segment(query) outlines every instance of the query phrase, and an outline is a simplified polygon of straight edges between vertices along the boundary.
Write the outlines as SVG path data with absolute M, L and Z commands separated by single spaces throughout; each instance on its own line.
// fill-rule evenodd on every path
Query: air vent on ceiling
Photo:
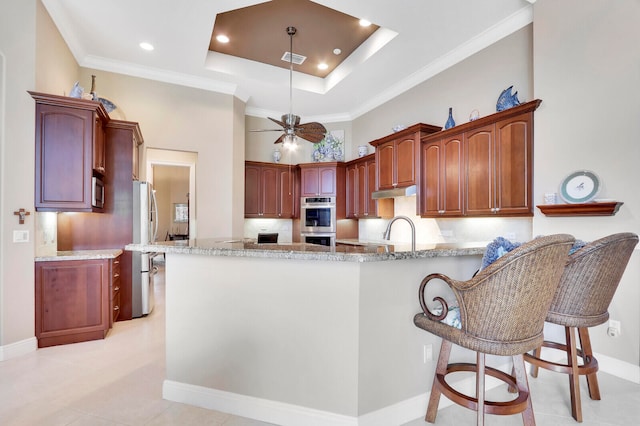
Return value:
M 289 52 L 285 52 L 281 59 L 282 60 L 288 63 L 292 62 L 293 64 L 300 65 L 308 58 L 305 56 Z

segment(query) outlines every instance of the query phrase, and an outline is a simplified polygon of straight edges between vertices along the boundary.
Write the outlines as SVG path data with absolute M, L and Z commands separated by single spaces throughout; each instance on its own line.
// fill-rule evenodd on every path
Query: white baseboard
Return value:
M 605 372 L 612 375 L 632 382 L 640 385 L 640 366 L 629 363 L 598 353 L 593 353 L 598 362 L 599 371 Z
M 28 354 L 37 350 L 37 340 L 36 337 L 34 337 L 27 339 L 7 345 L 0 346 L 0 361 L 4 361 L 13 358 Z
M 163 398 L 168 400 L 219 411 L 284 426 L 359 426 L 357 418 L 290 404 L 248 396 L 204 387 L 167 380 L 163 382 Z
M 231 393 L 214 389 L 165 380 L 163 386 L 163 398 L 168 400 L 206 408 L 284 426 L 297 426 L 303 424 L 307 426 L 378 426 L 401 425 L 425 415 L 430 391 L 358 417 L 347 416 L 300 406 Z M 594 354 L 598 360 L 600 371 L 640 384 L 640 367 L 600 354 Z M 456 389 L 464 393 L 471 394 L 475 393 L 475 377 L 467 377 L 457 383 Z M 543 357 L 553 361 L 560 361 L 562 354 L 543 348 Z M 487 391 L 504 383 L 500 380 L 487 376 L 485 385 Z M 453 404 L 448 398 L 440 398 L 439 410 Z M 511 364 L 496 366 L 502 370 L 509 369 Z

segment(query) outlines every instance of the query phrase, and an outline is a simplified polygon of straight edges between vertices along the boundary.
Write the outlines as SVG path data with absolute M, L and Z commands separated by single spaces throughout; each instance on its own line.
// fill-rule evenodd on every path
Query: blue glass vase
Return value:
M 444 129 L 449 129 L 455 126 L 455 122 L 452 115 L 452 109 L 450 106 L 449 111 L 449 113 L 448 118 L 445 124 Z

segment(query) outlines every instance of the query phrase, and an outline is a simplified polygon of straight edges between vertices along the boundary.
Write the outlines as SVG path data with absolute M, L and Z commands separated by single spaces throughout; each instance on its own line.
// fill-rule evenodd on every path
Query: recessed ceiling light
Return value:
M 317 67 L 318 67 L 318 69 L 322 70 L 326 70 L 328 68 L 328 64 L 324 63 L 319 63 Z
M 150 43 L 146 42 L 142 42 L 139 44 L 140 48 L 141 48 L 145 50 L 150 51 L 154 50 L 154 46 Z
M 225 35 L 218 35 L 217 37 L 216 35 L 216 40 L 221 43 L 227 43 L 231 40 Z
M 341 49 L 337 48 L 336 47 L 333 51 L 334 55 L 340 55 L 342 53 Z
M 367 20 L 363 19 L 362 18 L 359 22 L 360 26 L 365 27 L 367 27 L 371 25 L 371 22 Z

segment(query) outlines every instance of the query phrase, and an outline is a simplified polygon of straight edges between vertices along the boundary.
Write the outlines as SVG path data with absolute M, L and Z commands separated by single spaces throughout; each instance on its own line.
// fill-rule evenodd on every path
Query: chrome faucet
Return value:
M 390 234 L 392 225 L 397 219 L 402 219 L 408 222 L 411 227 L 411 243 L 412 251 L 415 252 L 415 226 L 413 222 L 409 217 L 405 216 L 394 216 L 389 222 L 383 237 L 386 241 L 390 239 Z

